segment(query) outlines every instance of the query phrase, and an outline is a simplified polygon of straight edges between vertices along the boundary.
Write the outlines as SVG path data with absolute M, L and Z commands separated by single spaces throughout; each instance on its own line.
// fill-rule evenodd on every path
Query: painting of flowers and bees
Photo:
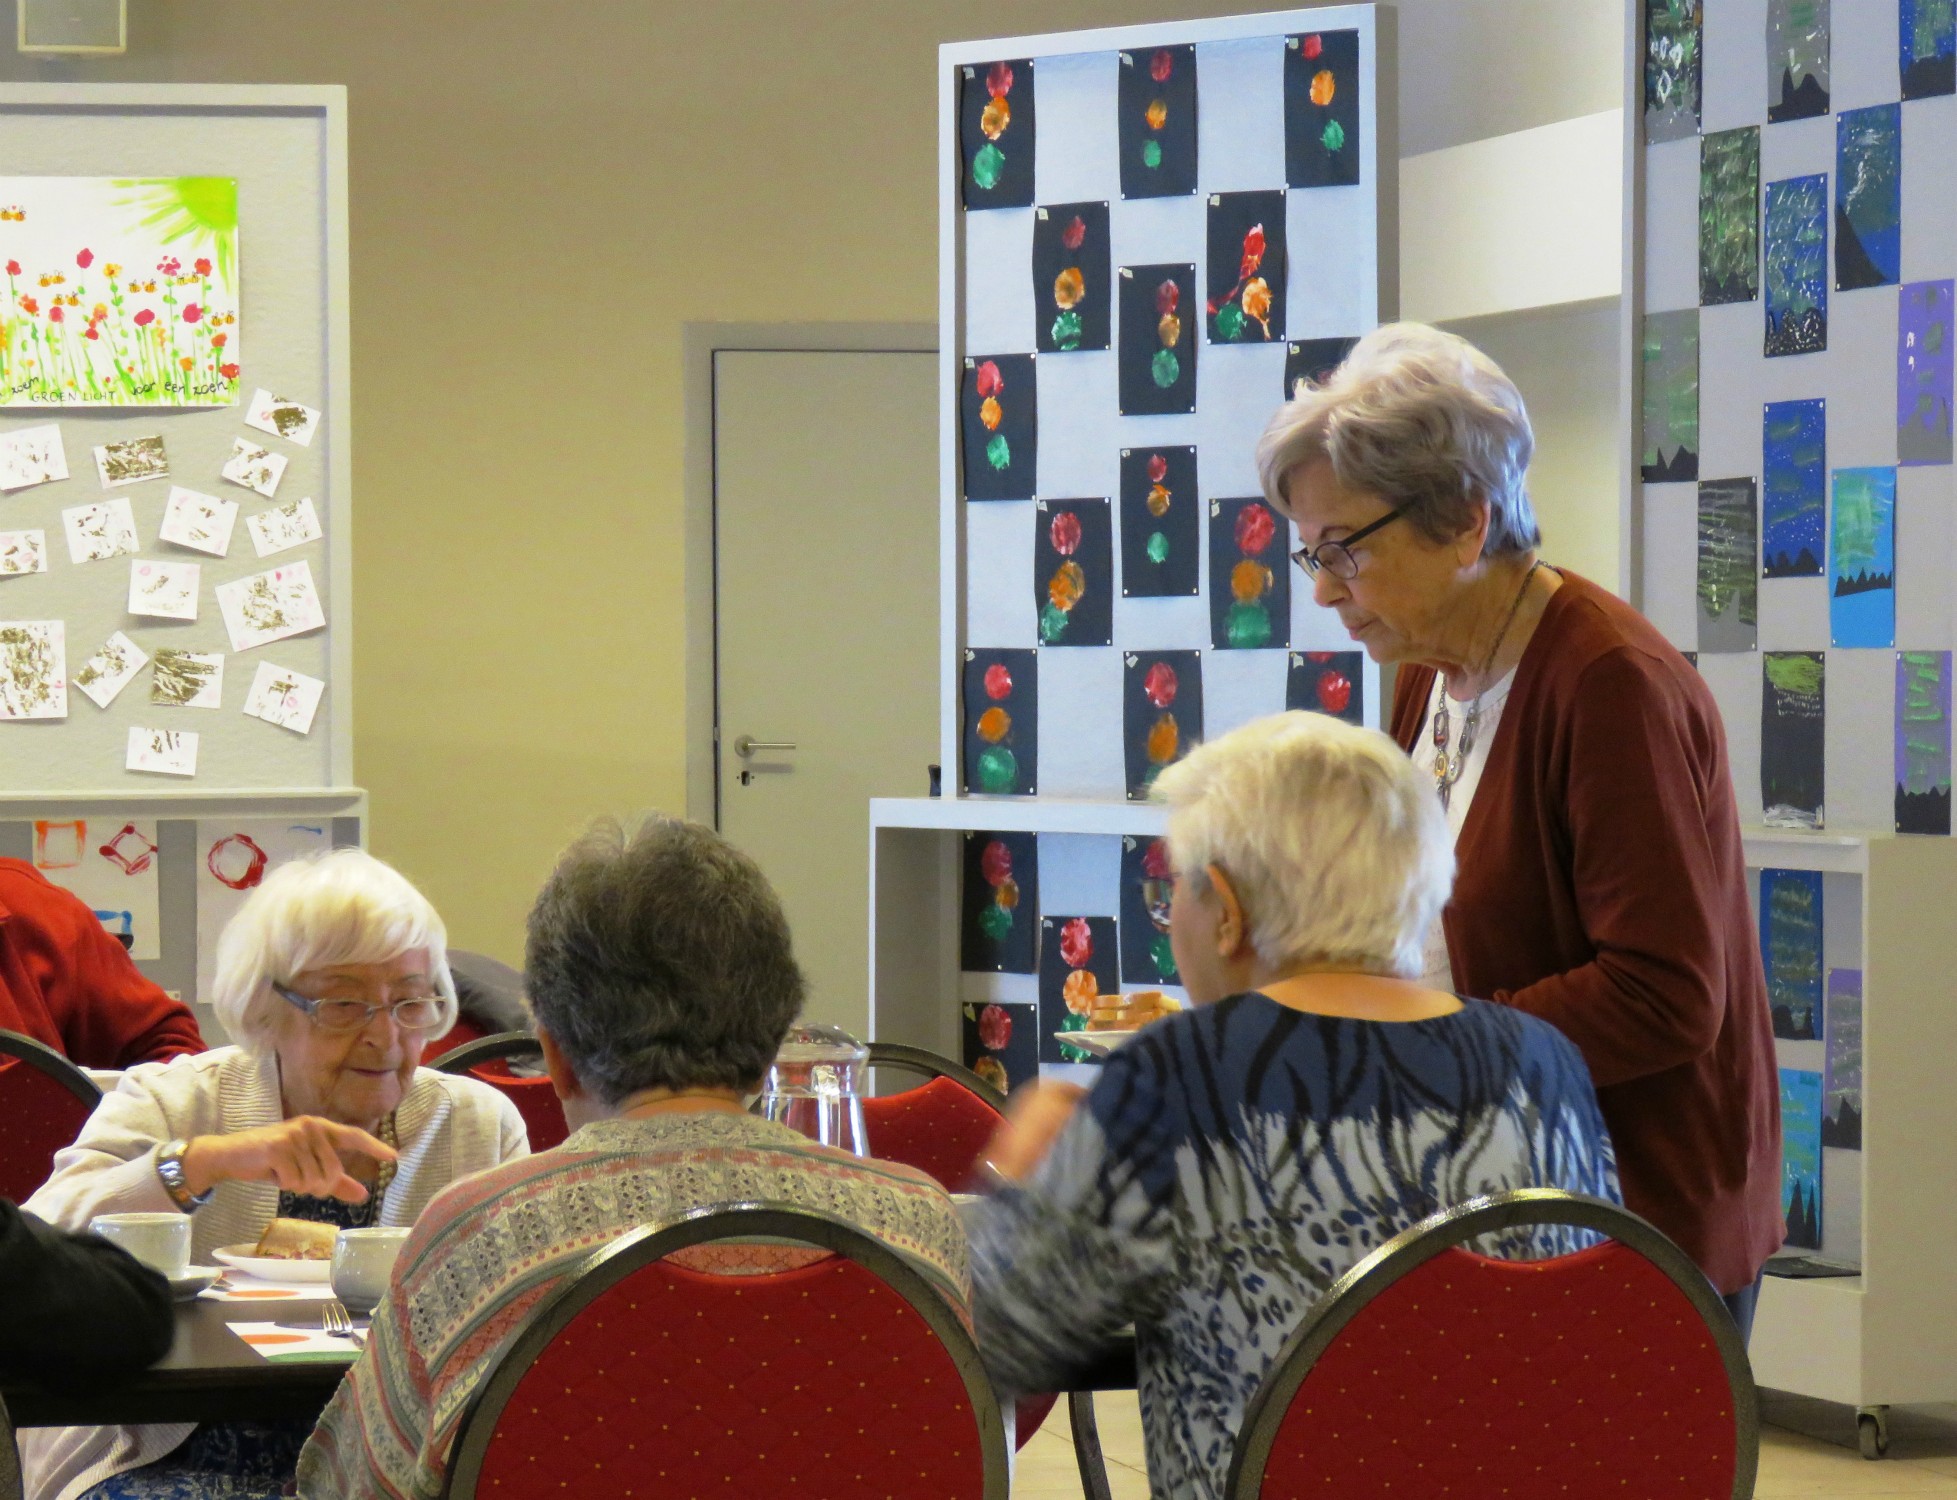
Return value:
M 145 178 L 0 177 L 0 268 L 4 268 L 6 295 L 0 314 L 0 406 L 72 406 L 224 407 L 238 403 L 241 354 L 236 181 L 212 177 Z

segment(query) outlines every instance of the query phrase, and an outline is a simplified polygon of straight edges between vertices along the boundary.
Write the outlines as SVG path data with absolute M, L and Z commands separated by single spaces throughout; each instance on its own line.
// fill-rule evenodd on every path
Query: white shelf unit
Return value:
M 1949 1078 L 1949 1059 L 1957 1054 L 1957 1009 L 1950 994 L 1947 893 L 1957 888 L 1957 843 L 1950 839 L 1833 831 L 1813 834 L 1749 827 L 1744 841 L 1749 868 L 1798 869 L 1860 879 L 1856 929 L 1835 938 L 1859 951 L 1863 980 L 1863 1150 L 1827 1151 L 1823 1169 L 1824 1223 L 1849 1171 L 1859 1187 L 1859 1246 L 1823 1245 L 1832 1258 L 1860 1259 L 1860 1277 L 1807 1280 L 1766 1277 L 1750 1348 L 1755 1378 L 1764 1387 L 1862 1407 L 1957 1400 L 1957 1186 L 1943 1153 L 1957 1133 L 1957 1092 Z

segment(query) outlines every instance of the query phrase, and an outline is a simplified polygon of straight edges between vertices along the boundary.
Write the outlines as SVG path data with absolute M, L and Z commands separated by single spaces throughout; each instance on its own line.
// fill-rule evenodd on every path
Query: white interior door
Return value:
M 719 350 L 714 357 L 715 632 L 718 804 L 721 831 L 761 864 L 783 899 L 810 988 L 807 1016 L 865 1035 L 868 1027 L 868 801 L 872 796 L 922 795 L 938 751 L 938 476 L 935 354 L 913 352 Z

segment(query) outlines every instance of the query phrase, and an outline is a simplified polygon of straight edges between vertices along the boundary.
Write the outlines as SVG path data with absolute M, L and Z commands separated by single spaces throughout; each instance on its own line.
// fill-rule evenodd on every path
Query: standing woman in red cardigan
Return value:
M 1520 392 L 1491 360 L 1461 339 L 1418 324 L 1385 325 L 1359 342 L 1338 370 L 1279 409 L 1257 448 L 1264 495 L 1297 523 L 1313 592 L 1378 663 L 1399 665 L 1391 732 L 1431 779 L 1455 834 L 1458 871 L 1453 897 L 1427 947 L 1429 985 L 1507 1004 L 1553 1023 L 1578 1046 L 1589 1067 L 1615 1144 L 1626 1202 L 1692 1254 L 1748 1332 L 1763 1264 L 1782 1242 L 1777 1073 L 1725 737 L 1713 698 L 1693 667 L 1641 616 L 1600 586 L 1539 560 L 1540 534 L 1524 483 L 1534 441 Z

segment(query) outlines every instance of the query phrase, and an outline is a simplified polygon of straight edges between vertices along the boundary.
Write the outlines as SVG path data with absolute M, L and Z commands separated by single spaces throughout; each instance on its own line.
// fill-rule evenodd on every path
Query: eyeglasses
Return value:
M 376 1014 L 385 1011 L 402 1030 L 419 1031 L 432 1029 L 441 1023 L 445 1002 L 441 996 L 415 997 L 380 1005 L 354 999 L 338 998 L 316 999 L 299 994 L 281 985 L 274 984 L 270 987 L 280 998 L 308 1015 L 314 1024 L 325 1030 L 340 1032 L 356 1031 L 368 1025 Z
M 1314 579 L 1322 568 L 1336 578 L 1348 580 L 1357 576 L 1358 562 L 1352 551 L 1354 545 L 1382 528 L 1405 513 L 1411 506 L 1403 505 L 1343 538 L 1322 542 L 1315 548 L 1302 546 L 1291 553 L 1292 560 Z

